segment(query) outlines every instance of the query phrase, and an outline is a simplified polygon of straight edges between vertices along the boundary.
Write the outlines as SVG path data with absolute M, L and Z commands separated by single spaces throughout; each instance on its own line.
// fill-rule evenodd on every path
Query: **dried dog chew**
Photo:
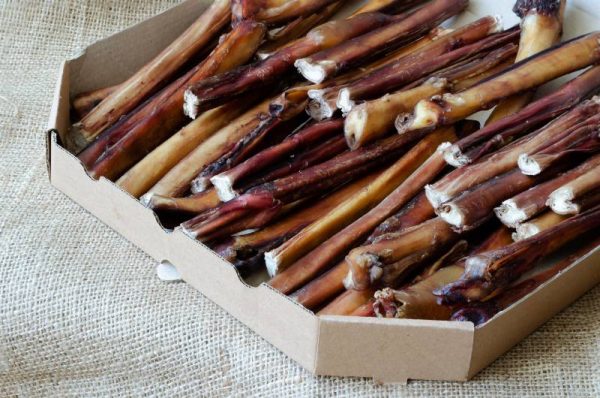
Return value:
M 149 63 L 141 69 L 109 95 L 76 126 L 84 140 L 89 142 L 141 103 L 164 81 L 170 77 L 182 66 L 205 47 L 213 38 L 229 22 L 231 0 L 215 0 L 207 10 L 178 38 Z
M 460 93 L 443 95 L 441 99 L 433 101 L 421 101 L 415 108 L 413 113 L 400 116 L 396 125 L 400 134 L 413 130 L 434 128 L 443 125 L 451 124 L 481 110 L 490 108 L 501 99 L 529 90 L 556 78 L 594 64 L 600 61 L 600 32 L 594 32 L 561 44 L 517 63 L 511 68 L 482 82 L 475 86 Z

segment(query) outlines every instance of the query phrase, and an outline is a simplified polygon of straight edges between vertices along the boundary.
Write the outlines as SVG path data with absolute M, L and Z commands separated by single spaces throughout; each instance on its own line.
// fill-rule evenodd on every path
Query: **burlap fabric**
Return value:
M 81 1 L 0 0 L 0 280 L 0 396 L 103 396 L 107 395 L 216 396 L 308 396 L 356 395 L 459 396 L 600 396 L 600 288 L 595 289 L 468 383 L 412 382 L 407 386 L 377 386 L 367 379 L 314 377 L 187 285 L 161 283 L 155 276 L 152 260 L 54 189 L 47 182 L 43 133 L 60 61 L 94 41 L 174 5 L 177 0 Z

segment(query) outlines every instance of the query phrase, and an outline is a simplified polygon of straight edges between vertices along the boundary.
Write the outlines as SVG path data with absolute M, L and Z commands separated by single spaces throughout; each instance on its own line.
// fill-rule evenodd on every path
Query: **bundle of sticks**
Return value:
M 77 116 L 68 144 L 93 176 L 108 178 L 190 236 L 206 244 L 245 275 L 267 273 L 266 283 L 319 314 L 466 320 L 481 324 L 529 293 L 600 243 L 600 96 L 600 32 L 595 32 L 561 43 L 565 0 L 517 0 L 514 9 L 522 24 L 504 29 L 497 17 L 489 16 L 449 30 L 440 24 L 466 10 L 469 0 L 371 0 L 343 19 L 334 15 L 349 2 L 338 0 L 216 0 L 188 30 L 126 82 L 75 97 L 72 103 Z M 540 85 L 577 71 L 581 74 L 537 100 L 534 93 Z M 548 267 L 539 264 L 565 245 L 571 256 Z M 484 127 L 469 118 L 473 113 L 494 108 Z

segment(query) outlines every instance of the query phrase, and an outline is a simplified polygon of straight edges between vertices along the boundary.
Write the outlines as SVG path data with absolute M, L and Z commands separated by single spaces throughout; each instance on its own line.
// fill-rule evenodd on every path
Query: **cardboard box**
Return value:
M 167 231 L 160 226 L 153 212 L 109 181 L 103 178 L 97 181 L 90 178 L 77 158 L 59 144 L 69 128 L 69 98 L 75 94 L 121 82 L 168 44 L 198 16 L 209 1 L 189 0 L 170 10 L 91 46 L 82 55 L 62 63 L 47 133 L 47 149 L 49 176 L 53 185 L 158 261 L 168 261 L 176 266 L 184 280 L 314 374 L 371 377 L 380 382 L 405 382 L 409 379 L 466 380 L 470 378 L 588 290 L 600 282 L 600 251 L 598 247 L 531 294 L 481 327 L 476 328 L 470 323 L 415 320 L 402 320 L 328 316 L 320 318 L 265 284 L 253 288 L 241 280 L 234 268 L 200 243 L 178 231 Z M 600 10 L 594 0 L 571 0 L 567 11 L 566 38 L 592 30 L 594 22 L 600 20 Z M 455 23 L 462 24 L 485 14 L 503 14 L 506 27 L 518 21 L 510 11 L 514 0 L 494 1 L 472 0 L 471 8 Z

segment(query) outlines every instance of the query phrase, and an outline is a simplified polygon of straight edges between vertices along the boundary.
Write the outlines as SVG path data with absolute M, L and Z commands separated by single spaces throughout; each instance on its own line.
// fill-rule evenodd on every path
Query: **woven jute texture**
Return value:
M 162 284 L 155 276 L 153 261 L 49 185 L 46 171 L 43 134 L 60 60 L 77 53 L 90 43 L 178 3 L 174 0 L 106 0 L 82 1 L 0 0 L 0 396 L 46 397 L 51 396 L 293 396 L 374 395 L 439 396 L 600 396 L 600 288 L 594 289 L 468 383 L 427 382 L 417 381 L 406 386 L 378 386 L 368 379 L 314 377 L 186 284 Z

